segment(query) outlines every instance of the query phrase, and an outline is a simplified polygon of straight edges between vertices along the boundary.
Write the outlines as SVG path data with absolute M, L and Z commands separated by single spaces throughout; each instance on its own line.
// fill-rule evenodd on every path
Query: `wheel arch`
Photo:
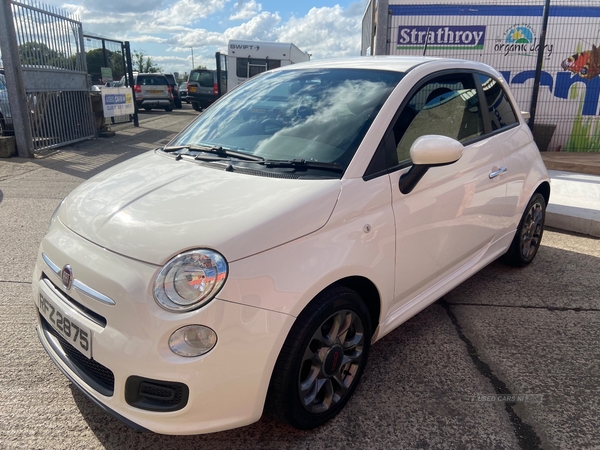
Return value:
M 532 196 L 536 194 L 536 193 L 540 193 L 543 196 L 547 206 L 549 202 L 551 188 L 550 187 L 550 183 L 546 181 L 544 181 L 539 185 L 533 193 Z
M 304 309 L 321 293 L 334 286 L 344 286 L 356 292 L 361 298 L 367 307 L 368 310 L 371 317 L 371 323 L 373 332 L 374 334 L 380 322 L 381 304 L 381 297 L 379 291 L 374 283 L 366 277 L 360 276 L 347 276 L 332 283 L 323 289 L 306 305 Z

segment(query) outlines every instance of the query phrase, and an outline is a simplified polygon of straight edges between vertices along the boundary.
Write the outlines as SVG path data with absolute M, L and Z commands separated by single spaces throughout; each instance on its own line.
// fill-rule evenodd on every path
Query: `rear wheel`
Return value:
M 342 286 L 329 289 L 317 296 L 297 318 L 287 338 L 279 356 L 272 375 L 267 401 L 267 406 L 278 419 L 300 429 L 312 429 L 325 423 L 339 413 L 352 395 L 360 379 L 366 364 L 372 335 L 370 316 L 365 304 L 356 292 Z
M 201 112 L 201 108 L 197 102 L 192 102 L 192 105 L 193 109 L 199 112 Z
M 523 267 L 529 264 L 534 258 L 541 244 L 545 220 L 546 204 L 544 197 L 540 194 L 536 192 L 529 202 L 518 226 L 516 234 L 507 252 L 503 257 L 504 262 L 515 267 Z
M 150 107 L 144 107 L 145 111 L 151 111 L 152 108 Z

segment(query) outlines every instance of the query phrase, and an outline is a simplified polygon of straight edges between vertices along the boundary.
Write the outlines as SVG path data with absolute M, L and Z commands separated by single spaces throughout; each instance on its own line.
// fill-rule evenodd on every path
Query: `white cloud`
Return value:
M 254 0 L 247 1 L 241 0 L 237 2 L 235 7 L 236 13 L 230 16 L 229 20 L 245 20 L 253 17 L 262 11 L 262 5 Z
M 313 55 L 313 59 L 360 55 L 361 22 L 363 11 L 354 3 L 345 11 L 339 4 L 332 7 L 312 8 L 306 16 L 298 18 L 293 17 L 277 30 L 279 42 L 291 42 L 295 44 L 301 49 Z
M 165 70 L 173 71 L 192 68 L 190 47 L 194 49 L 194 63 L 214 68 L 214 51 L 227 52 L 227 43 L 231 39 L 290 42 L 313 55 L 313 59 L 360 55 L 361 22 L 367 0 L 360 0 L 343 7 L 339 5 L 312 8 L 304 15 L 295 15 L 288 19 L 288 11 L 294 8 L 291 3 L 279 3 L 282 12 L 267 10 L 260 0 L 43 0 L 80 17 L 84 28 L 84 32 L 117 40 L 129 40 L 133 49 L 145 49 L 149 55 L 162 55 L 166 59 L 160 63 Z M 232 26 L 231 20 L 239 22 Z

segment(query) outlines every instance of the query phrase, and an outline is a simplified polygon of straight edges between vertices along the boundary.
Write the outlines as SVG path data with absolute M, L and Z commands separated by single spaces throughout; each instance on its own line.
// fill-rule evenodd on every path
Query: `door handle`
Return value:
M 489 178 L 492 179 L 508 171 L 506 167 L 501 167 L 496 171 L 492 172 L 489 174 Z

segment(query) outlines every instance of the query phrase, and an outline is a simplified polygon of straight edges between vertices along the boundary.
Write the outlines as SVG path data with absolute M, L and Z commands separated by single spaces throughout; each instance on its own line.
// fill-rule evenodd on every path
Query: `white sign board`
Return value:
M 102 88 L 101 92 L 103 105 L 104 117 L 111 117 L 134 114 L 134 106 L 131 88 Z

